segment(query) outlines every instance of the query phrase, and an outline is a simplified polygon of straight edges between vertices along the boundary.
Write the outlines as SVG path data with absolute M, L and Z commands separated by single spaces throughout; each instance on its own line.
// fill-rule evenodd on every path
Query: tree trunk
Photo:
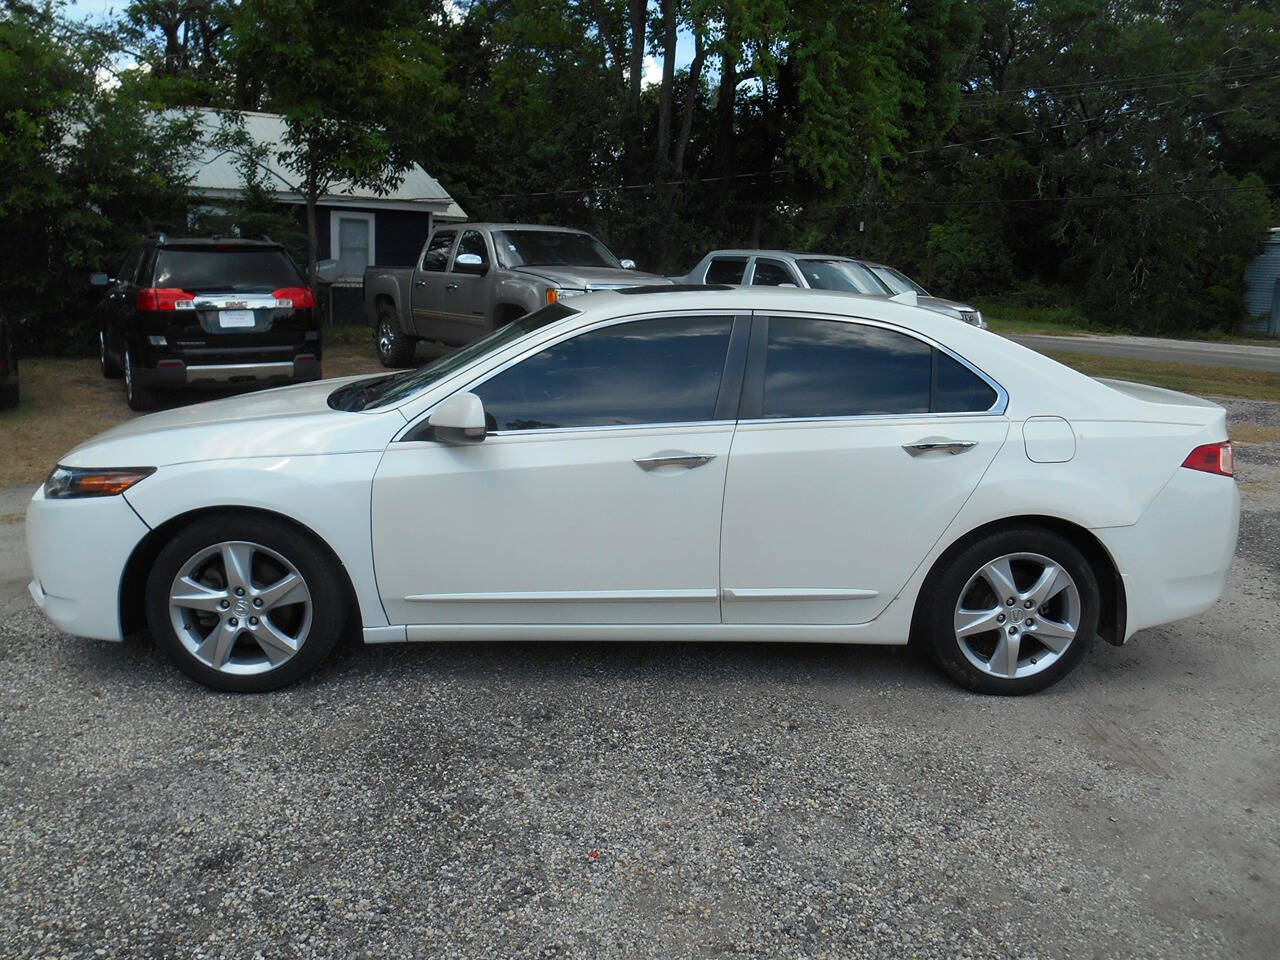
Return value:
M 677 17 L 677 0 L 662 0 L 660 5 L 663 21 L 663 68 L 661 82 L 656 144 L 655 178 L 661 178 L 670 161 L 671 127 L 674 93 L 674 85 L 678 22 Z
M 737 64 L 738 51 L 735 42 L 726 29 L 725 45 L 721 58 L 721 69 L 716 108 L 717 122 L 717 146 L 720 152 L 718 168 L 721 176 L 731 176 L 735 171 L 734 142 L 733 141 L 736 93 L 738 82 Z
M 701 87 L 701 77 L 706 57 L 703 35 L 704 24 L 698 23 L 694 27 L 695 54 L 689 68 L 689 72 L 680 130 L 676 143 L 673 164 L 673 174 L 678 177 L 683 171 L 686 152 L 691 137 L 694 112 L 698 103 Z
M 629 124 L 630 128 L 628 166 L 632 175 L 638 174 L 640 166 L 639 157 L 640 148 L 643 141 L 643 116 L 641 107 L 646 33 L 647 0 L 629 0 L 630 20 L 630 57 Z

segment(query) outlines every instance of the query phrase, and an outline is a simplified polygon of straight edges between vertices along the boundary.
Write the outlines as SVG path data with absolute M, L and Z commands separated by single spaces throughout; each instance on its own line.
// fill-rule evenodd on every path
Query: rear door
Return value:
M 976 486 L 1005 438 L 1004 394 L 994 383 L 953 355 L 909 333 L 880 324 L 836 318 L 779 315 L 754 317 L 741 414 L 726 481 L 721 550 L 723 618 L 726 623 L 858 624 L 875 618 L 894 598 Z
M 443 332 L 449 329 L 451 319 L 444 307 L 444 288 L 448 280 L 447 271 L 457 233 L 455 229 L 439 229 L 434 232 L 423 251 L 421 260 L 412 277 L 411 286 L 411 325 L 416 335 L 431 339 L 441 339 Z

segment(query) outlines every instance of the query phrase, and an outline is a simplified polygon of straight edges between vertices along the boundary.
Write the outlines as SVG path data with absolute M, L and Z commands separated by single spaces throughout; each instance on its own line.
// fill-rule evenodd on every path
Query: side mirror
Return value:
M 339 279 L 341 270 L 341 265 L 339 261 L 335 259 L 327 259 L 316 262 L 315 271 L 315 280 L 322 283 L 330 284 Z
M 452 444 L 467 444 L 482 442 L 487 434 L 485 413 L 482 402 L 475 393 L 463 392 L 454 395 L 441 402 L 429 416 L 428 421 L 437 440 Z
M 488 271 L 481 256 L 473 253 L 463 253 L 456 255 L 454 263 L 454 272 L 482 275 Z
M 90 285 L 96 287 L 106 287 L 112 285 L 115 281 L 106 273 L 92 273 L 89 279 Z
M 631 259 L 622 259 L 620 262 L 621 267 L 625 270 L 636 270 L 637 266 L 635 261 Z

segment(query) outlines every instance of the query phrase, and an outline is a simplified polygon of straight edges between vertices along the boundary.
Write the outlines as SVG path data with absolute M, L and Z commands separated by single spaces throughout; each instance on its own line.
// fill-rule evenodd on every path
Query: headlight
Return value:
M 106 469 L 82 468 L 69 468 L 58 464 L 44 482 L 44 496 L 49 499 L 115 496 L 122 493 L 141 480 L 155 472 L 155 467 L 114 468 Z

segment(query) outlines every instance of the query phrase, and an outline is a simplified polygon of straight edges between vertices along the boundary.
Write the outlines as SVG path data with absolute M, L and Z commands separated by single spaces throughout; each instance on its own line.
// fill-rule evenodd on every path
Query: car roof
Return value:
M 231 246 L 250 248 L 277 249 L 281 248 L 283 244 L 267 239 L 254 239 L 234 237 L 174 237 L 163 236 L 155 238 L 149 238 L 148 242 L 156 246 L 191 248 L 212 247 L 216 248 Z
M 588 231 L 578 228 L 541 224 L 526 224 L 502 222 L 464 222 L 458 223 L 441 224 L 438 229 L 453 228 L 460 229 L 484 229 L 494 231 L 515 230 L 545 232 L 564 232 L 590 235 Z
M 776 249 L 717 249 L 706 254 L 703 259 L 720 256 L 761 257 L 780 257 L 796 259 L 816 259 L 851 261 L 855 259 L 845 255 L 795 251 Z

